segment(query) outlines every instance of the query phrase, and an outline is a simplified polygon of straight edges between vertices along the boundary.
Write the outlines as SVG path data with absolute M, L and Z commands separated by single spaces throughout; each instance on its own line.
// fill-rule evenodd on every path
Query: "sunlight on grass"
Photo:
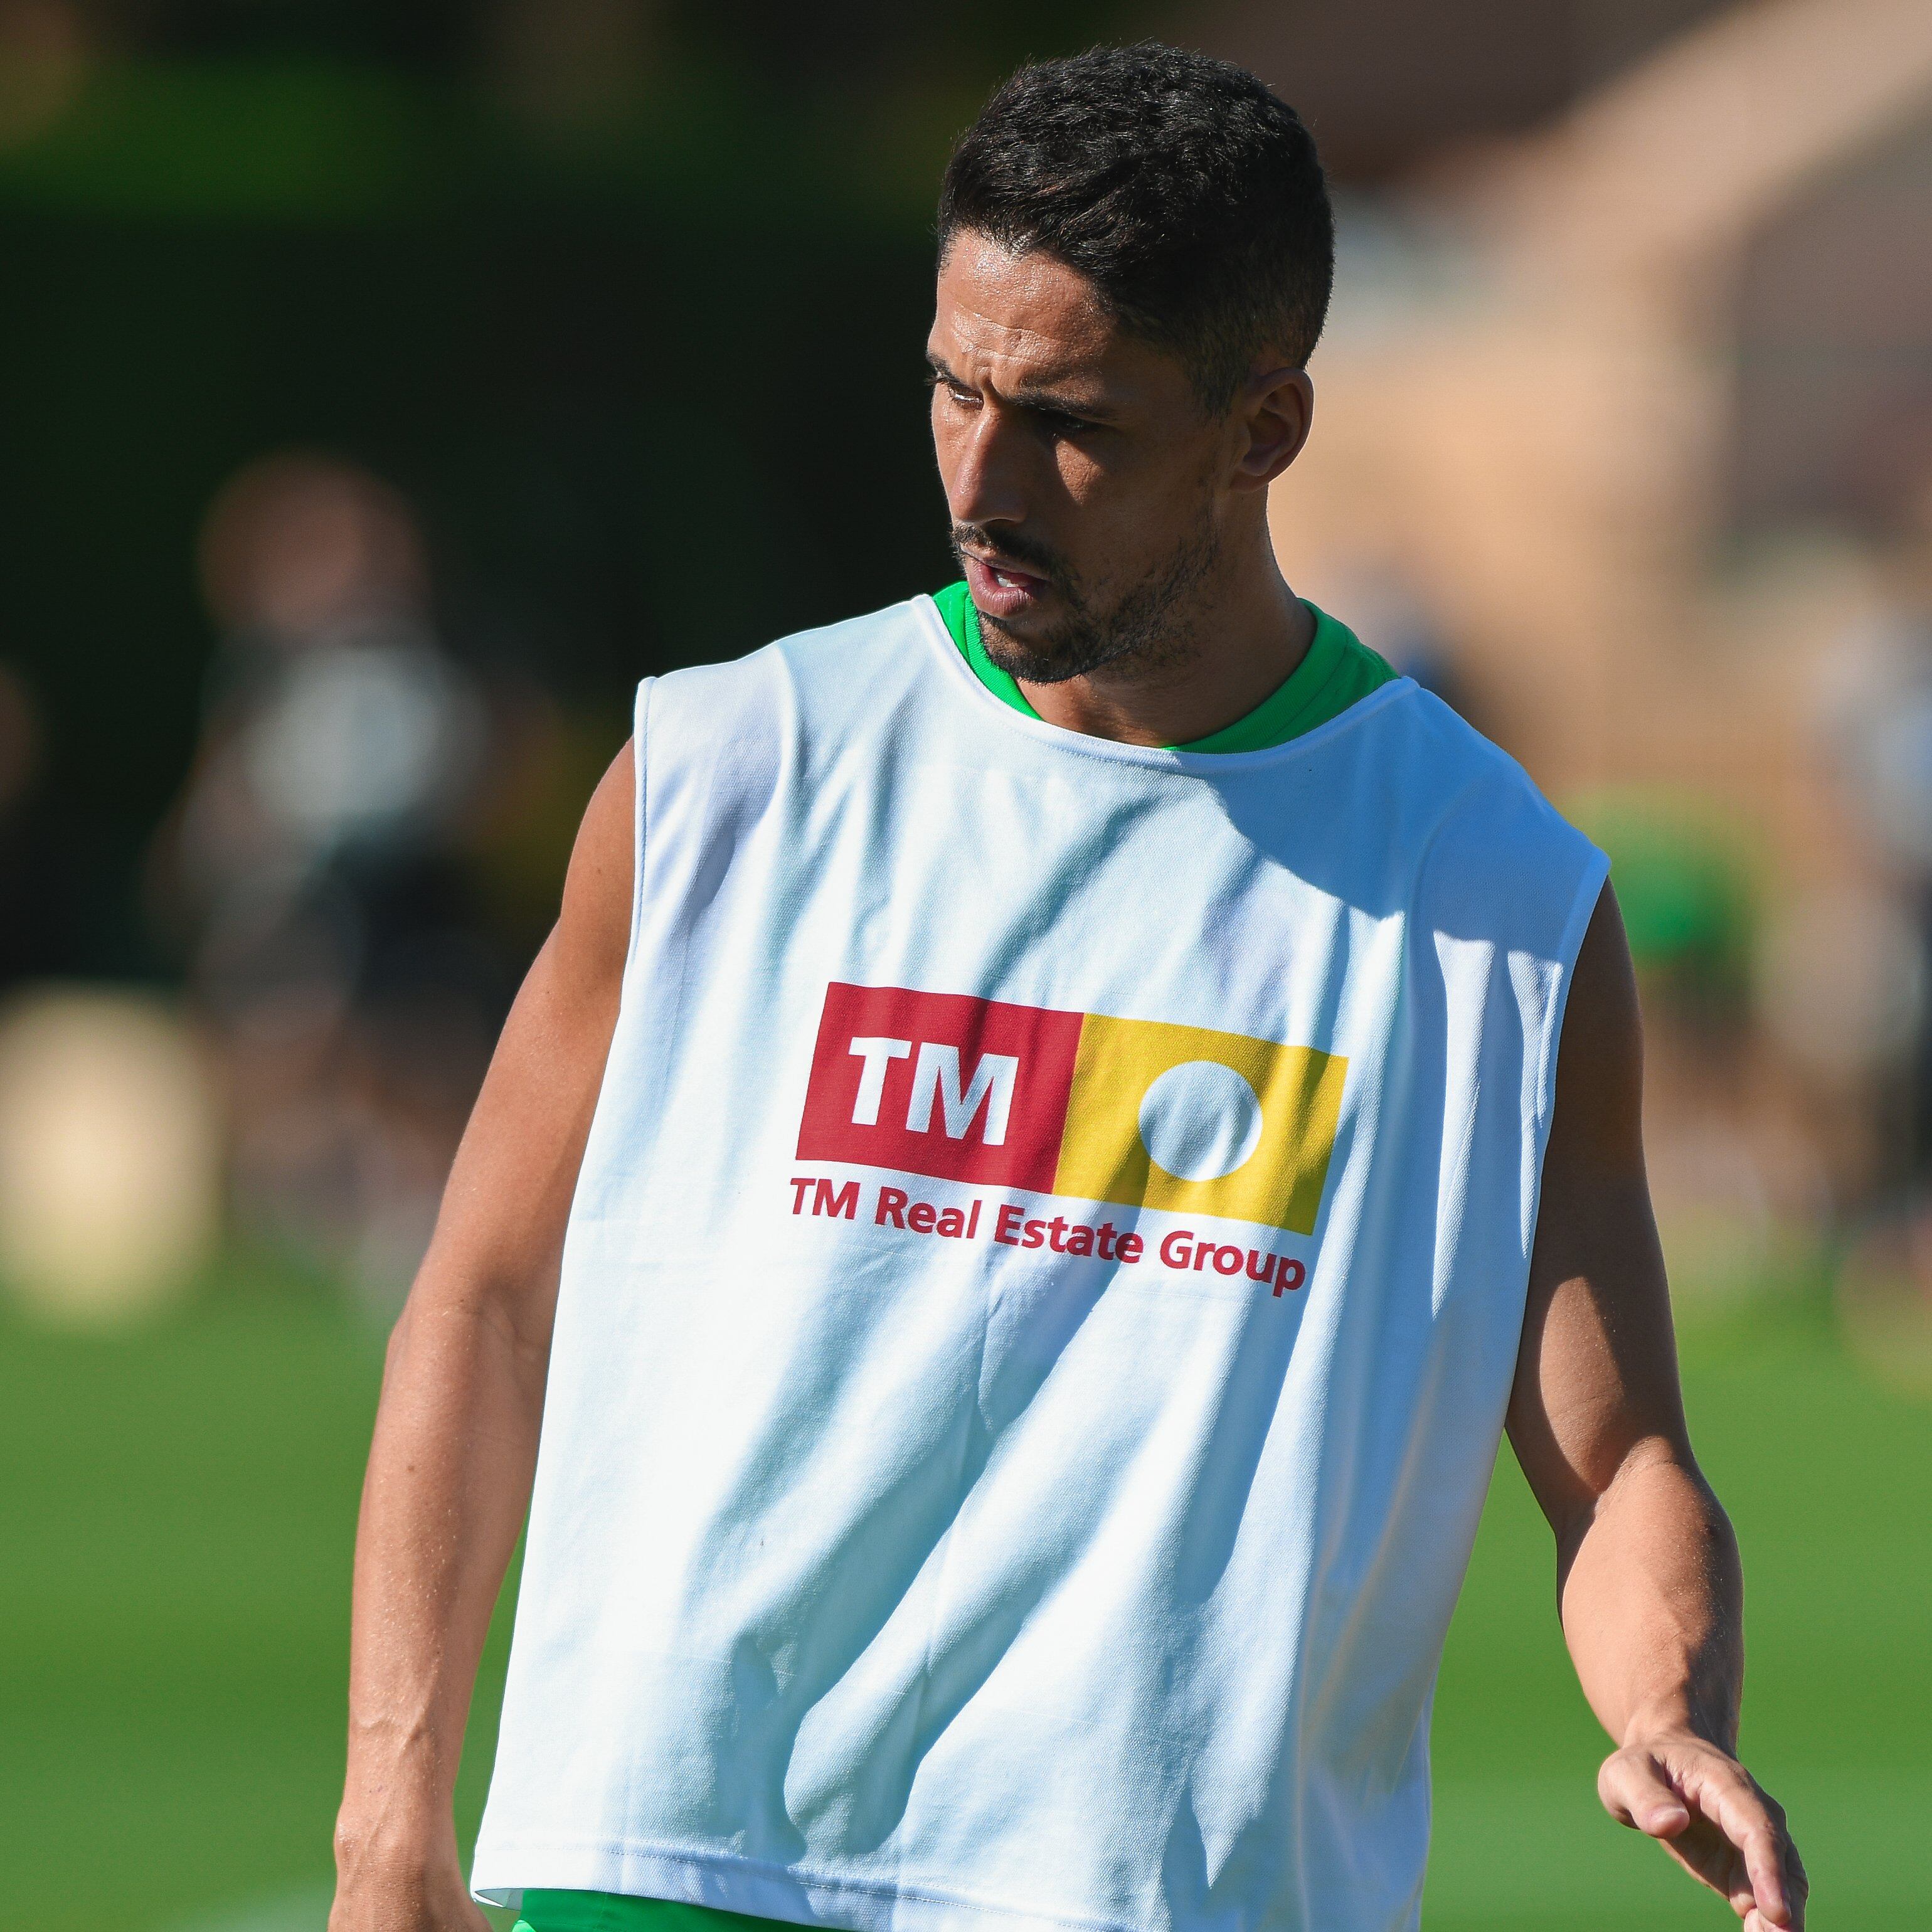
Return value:
M 320 1932 L 341 1754 L 349 1562 L 359 1474 L 380 1370 L 381 1336 L 322 1297 L 230 1291 L 146 1336 L 93 1341 L 9 1329 L 0 1351 L 0 1454 L 8 1472 L 11 1561 L 0 1579 L 0 1636 L 10 1666 L 0 1684 L 0 1804 L 17 1842 L 33 1850 L 9 1874 L 11 1922 L 58 1932 Z M 1820 1309 L 1799 1304 L 1732 1308 L 1686 1340 L 1686 1378 L 1699 1451 L 1740 1526 L 1752 1584 L 1746 1755 L 1792 1813 L 1828 1925 L 1910 1923 L 1932 1881 L 1924 1819 L 1932 1808 L 1932 1406 L 1876 1387 L 1854 1366 Z M 1571 1678 L 1555 1618 L 1549 1536 L 1505 1450 L 1442 1676 L 1436 1724 L 1436 1839 L 1424 1922 L 1431 1932 L 1542 1932 L 1730 1926 L 1730 1914 L 1597 1808 L 1593 1777 L 1604 1745 Z M 466 1833 L 479 1813 L 508 1619 L 500 1612 L 459 1797 Z

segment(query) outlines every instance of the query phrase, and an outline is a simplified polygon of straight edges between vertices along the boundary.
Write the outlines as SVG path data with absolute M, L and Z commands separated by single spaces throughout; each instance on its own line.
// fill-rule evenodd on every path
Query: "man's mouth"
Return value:
M 1018 616 L 1036 607 L 1052 587 L 1050 580 L 1040 573 L 1013 565 L 1003 558 L 988 557 L 968 550 L 961 553 L 974 603 L 983 614 L 1000 620 Z

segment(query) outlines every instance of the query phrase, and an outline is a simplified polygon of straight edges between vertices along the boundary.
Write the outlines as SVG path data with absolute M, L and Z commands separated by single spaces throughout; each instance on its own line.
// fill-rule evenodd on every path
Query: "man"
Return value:
M 644 686 L 635 738 L 589 808 L 557 923 L 507 1026 L 389 1360 L 358 1548 L 350 1756 L 333 1932 L 472 1928 L 449 1806 L 472 1671 L 533 1481 L 528 1546 L 496 1773 L 472 1882 L 537 1931 L 716 1924 L 719 1912 L 887 1932 L 992 1926 L 1396 1932 L 1417 1924 L 1427 1844 L 1427 1705 L 1503 1424 L 1556 1532 L 1563 1622 L 1586 1691 L 1618 1745 L 1599 1777 L 1604 1803 L 1724 1896 L 1752 1932 L 1801 1925 L 1805 1882 L 1779 1813 L 1736 1760 L 1742 1586 L 1731 1531 L 1689 1451 L 1640 1142 L 1636 1002 L 1605 864 L 1504 757 L 1282 583 L 1267 538 L 1265 494 L 1306 440 L 1333 234 L 1313 146 L 1292 112 L 1238 70 L 1150 46 L 1034 67 L 1003 88 L 954 154 L 942 194 L 932 419 L 964 586 Z

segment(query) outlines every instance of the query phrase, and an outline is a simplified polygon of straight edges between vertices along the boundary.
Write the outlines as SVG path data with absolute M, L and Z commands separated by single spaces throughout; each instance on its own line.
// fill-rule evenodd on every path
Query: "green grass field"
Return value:
M 7 1922 L 28 1932 L 321 1932 L 340 1760 L 349 1562 L 356 1489 L 380 1369 L 380 1337 L 323 1300 L 230 1291 L 160 1330 L 106 1342 L 0 1328 L 0 1452 L 7 1562 L 0 1568 L 0 1817 L 8 1841 Z M 1751 1684 L 1745 1735 L 1750 1760 L 1789 1806 L 1811 1867 L 1824 1930 L 1932 1924 L 1932 1406 L 1884 1392 L 1852 1366 L 1820 1311 L 1738 1310 L 1686 1340 L 1687 1378 L 1700 1453 L 1739 1525 L 1750 1577 Z M 1734 1925 L 1729 1912 L 1598 1811 L 1592 1783 L 1602 1744 L 1568 1672 L 1554 1619 L 1547 1535 L 1505 1453 L 1445 1664 L 1435 1726 L 1438 1826 L 1425 1923 L 1432 1932 L 1571 1932 Z M 478 1810 L 506 1621 L 501 1616 L 460 1796 L 466 1830 Z

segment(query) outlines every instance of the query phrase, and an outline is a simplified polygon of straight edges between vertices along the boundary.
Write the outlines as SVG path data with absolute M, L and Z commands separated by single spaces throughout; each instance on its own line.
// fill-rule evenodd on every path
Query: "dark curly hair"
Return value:
M 1226 410 L 1262 355 L 1304 365 L 1322 329 L 1334 278 L 1334 223 L 1324 178 L 1312 139 L 1297 114 L 1255 76 L 1231 64 L 1150 41 L 1026 65 L 1004 82 L 956 145 L 944 177 L 937 221 L 941 261 L 961 230 L 977 232 L 1012 252 L 1043 251 L 1082 274 L 1122 327 L 1181 360 L 1208 413 Z

